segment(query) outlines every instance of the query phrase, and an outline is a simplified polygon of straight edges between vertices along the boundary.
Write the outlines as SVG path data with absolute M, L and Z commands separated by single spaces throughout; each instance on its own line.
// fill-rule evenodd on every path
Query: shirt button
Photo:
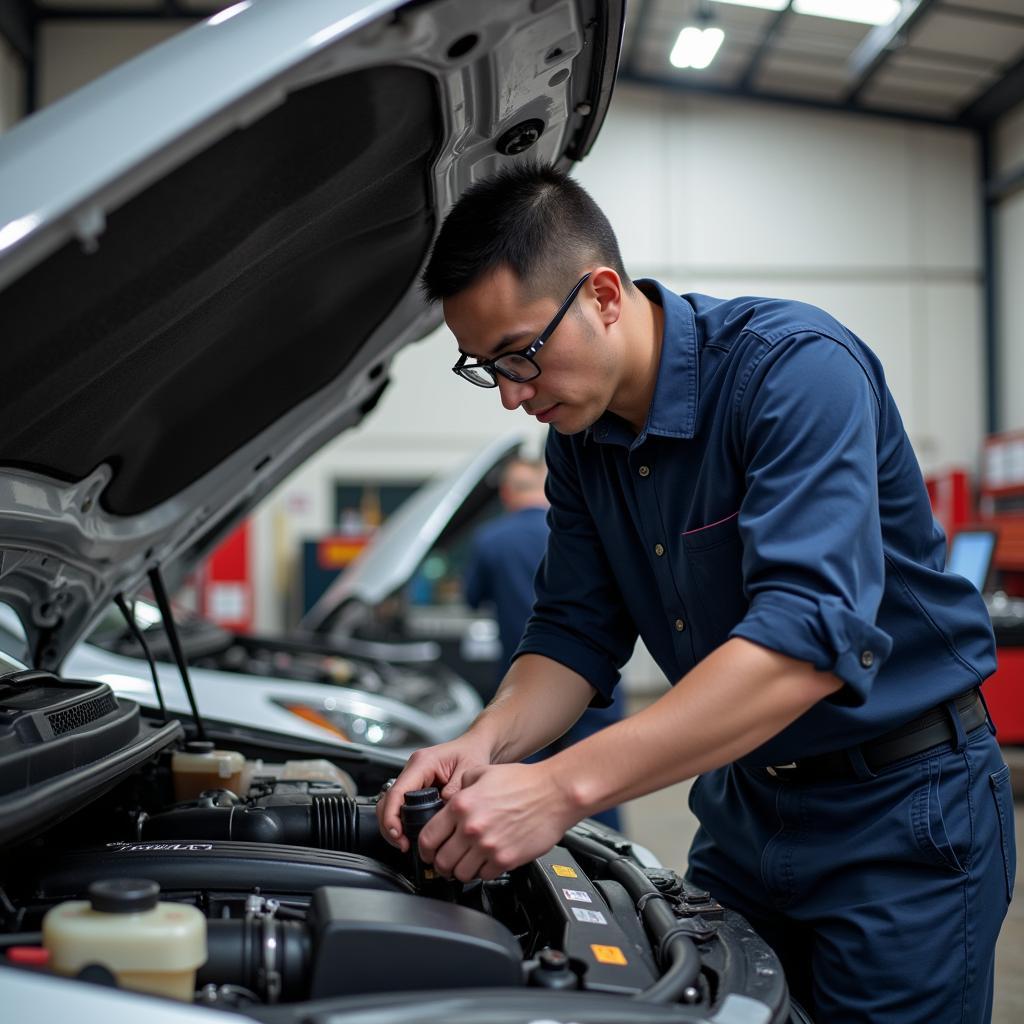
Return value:
M 646 465 L 641 465 L 638 470 L 640 476 L 645 478 L 649 476 L 650 472 L 650 468 Z
M 685 631 L 685 625 L 684 621 L 680 618 L 675 620 L 675 629 L 679 632 Z
M 863 667 L 867 669 L 872 667 L 874 660 L 874 655 L 869 649 L 861 653 L 860 661 Z
M 655 554 L 660 557 L 664 555 L 665 549 L 662 544 L 657 543 L 654 548 Z

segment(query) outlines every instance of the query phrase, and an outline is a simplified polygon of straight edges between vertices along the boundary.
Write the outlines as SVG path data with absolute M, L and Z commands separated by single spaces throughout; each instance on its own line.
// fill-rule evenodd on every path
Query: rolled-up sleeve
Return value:
M 747 612 L 730 633 L 835 674 L 846 685 L 830 699 L 850 706 L 863 703 L 892 646 L 892 639 L 874 624 L 884 588 L 884 566 L 877 481 L 877 444 L 880 404 L 873 384 L 862 365 L 840 341 L 805 332 L 768 346 L 737 399 L 737 428 L 746 478 L 746 492 L 739 513 Z
M 551 430 L 546 447 L 549 538 L 546 553 L 535 579 L 536 598 L 532 614 L 515 657 L 528 653 L 541 654 L 564 665 L 585 678 L 596 689 L 595 706 L 608 706 L 621 669 L 632 653 L 638 630 L 622 599 L 579 482 L 579 472 L 567 441 Z

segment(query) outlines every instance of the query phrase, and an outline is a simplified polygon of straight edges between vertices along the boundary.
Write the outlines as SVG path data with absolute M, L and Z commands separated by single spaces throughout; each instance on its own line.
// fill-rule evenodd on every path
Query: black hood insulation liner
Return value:
M 254 125 L 234 132 L 112 213 L 94 254 L 71 242 L 0 295 L 6 393 L 0 412 L 0 462 L 68 480 L 80 480 L 104 462 L 115 469 L 103 505 L 111 514 L 130 515 L 149 509 L 182 490 L 340 373 L 413 283 L 433 235 L 434 217 L 428 184 L 436 143 L 442 134 L 433 78 L 407 67 L 381 67 L 352 73 L 304 88 Z

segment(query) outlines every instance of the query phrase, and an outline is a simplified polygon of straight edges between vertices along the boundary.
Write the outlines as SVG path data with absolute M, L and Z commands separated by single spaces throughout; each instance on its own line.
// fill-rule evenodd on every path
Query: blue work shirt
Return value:
M 729 638 L 738 636 L 833 673 L 846 685 L 742 760 L 751 765 L 780 764 L 869 739 L 976 685 L 995 670 L 995 652 L 990 620 L 980 595 L 964 578 L 944 572 L 945 538 L 931 511 L 923 478 L 877 358 L 858 338 L 821 309 L 797 302 L 753 297 L 722 300 L 694 293 L 679 297 L 655 282 L 637 282 L 664 310 L 664 334 L 656 385 L 647 421 L 639 434 L 615 414 L 605 413 L 590 429 L 569 437 L 550 430 L 547 445 L 550 540 L 537 580 L 534 613 L 518 651 L 545 655 L 580 673 L 606 700 L 639 634 L 671 684 Z
M 534 602 L 534 578 L 545 551 L 548 534 L 545 508 L 533 507 L 510 512 L 480 527 L 473 539 L 468 567 L 465 575 L 464 592 L 467 603 L 477 609 L 484 601 L 494 605 L 502 651 L 502 663 L 499 667 L 498 680 L 504 676 L 521 639 Z

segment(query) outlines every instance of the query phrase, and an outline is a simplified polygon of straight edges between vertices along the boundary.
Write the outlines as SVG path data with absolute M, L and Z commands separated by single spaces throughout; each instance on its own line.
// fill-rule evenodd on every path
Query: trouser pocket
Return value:
M 1007 902 L 1011 899 L 1015 882 L 1016 866 L 1016 852 L 1013 801 L 1010 780 L 1010 768 L 1004 764 L 1003 767 L 988 776 L 999 822 L 999 828 L 1005 880 Z
M 964 857 L 968 856 L 971 827 L 966 815 L 953 813 L 954 834 L 950 834 L 943 811 L 943 777 L 939 759 L 933 758 L 920 763 L 925 779 L 914 793 L 912 819 L 914 836 L 919 850 L 928 861 L 960 874 L 964 872 Z M 960 785 L 960 780 L 955 776 L 946 783 L 947 806 L 963 806 L 966 802 L 965 786 Z M 958 799 L 963 796 L 963 803 Z

